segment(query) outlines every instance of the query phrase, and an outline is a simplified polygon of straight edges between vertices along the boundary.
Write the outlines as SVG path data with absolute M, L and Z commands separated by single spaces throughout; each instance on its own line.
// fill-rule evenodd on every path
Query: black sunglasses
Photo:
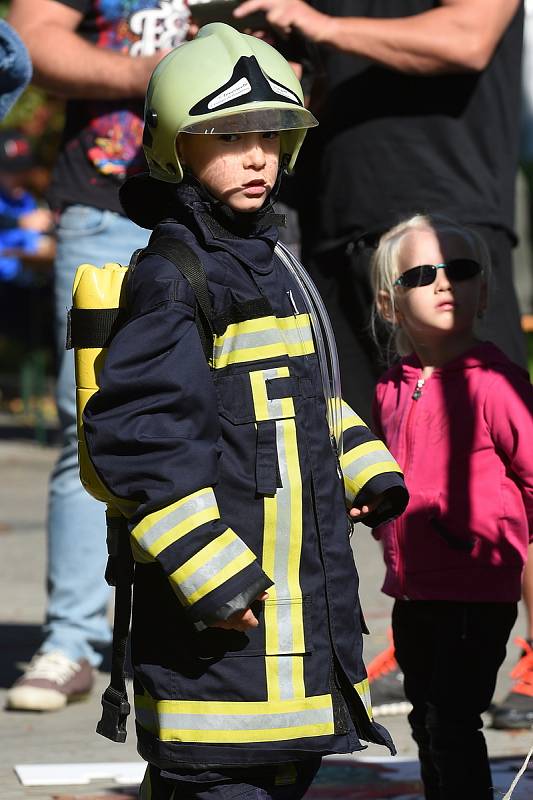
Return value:
M 414 267 L 406 271 L 398 278 L 394 281 L 393 285 L 408 288 L 413 288 L 430 285 L 435 281 L 438 269 L 446 269 L 446 273 L 451 282 L 459 282 L 469 280 L 481 273 L 482 269 L 481 265 L 474 259 L 458 258 L 453 259 L 448 262 L 434 265 L 427 264 Z

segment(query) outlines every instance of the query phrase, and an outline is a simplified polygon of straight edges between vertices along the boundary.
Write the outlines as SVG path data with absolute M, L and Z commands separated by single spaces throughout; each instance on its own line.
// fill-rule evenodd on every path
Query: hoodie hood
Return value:
M 482 340 L 459 356 L 440 367 L 434 369 L 431 377 L 457 372 L 463 372 L 467 370 L 479 368 L 485 369 L 489 367 L 497 370 L 502 368 L 514 370 L 518 374 L 528 379 L 527 371 L 513 362 L 493 343 Z M 403 376 L 408 380 L 419 373 L 423 367 L 417 355 L 413 353 L 403 358 L 400 363 Z

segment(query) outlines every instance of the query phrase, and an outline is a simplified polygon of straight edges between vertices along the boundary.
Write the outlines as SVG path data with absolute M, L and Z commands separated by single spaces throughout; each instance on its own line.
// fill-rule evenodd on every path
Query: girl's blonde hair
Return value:
M 412 230 L 431 230 L 437 233 L 453 233 L 459 235 L 469 244 L 476 259 L 481 264 L 484 281 L 488 280 L 490 268 L 490 256 L 487 246 L 481 236 L 474 230 L 443 215 L 417 213 L 394 226 L 382 235 L 371 261 L 371 281 L 374 297 L 371 326 L 373 335 L 378 344 L 382 344 L 383 337 L 377 335 L 377 325 L 378 319 L 388 329 L 389 335 L 385 347 L 385 356 L 389 364 L 394 355 L 404 356 L 413 351 L 412 344 L 403 330 L 396 322 L 395 306 L 395 291 L 394 282 L 399 276 L 398 264 L 402 239 Z M 390 301 L 391 320 L 385 317 L 383 311 L 383 297 Z

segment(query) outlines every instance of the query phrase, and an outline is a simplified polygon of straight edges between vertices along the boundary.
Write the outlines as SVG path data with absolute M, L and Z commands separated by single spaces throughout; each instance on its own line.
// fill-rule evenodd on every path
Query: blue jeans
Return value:
M 186 773 L 166 773 L 149 764 L 139 794 L 139 800 L 302 800 L 320 767 L 321 758 L 316 756 L 305 760 L 286 764 L 240 768 L 220 768 L 214 773 L 206 772 L 192 779 L 188 779 Z
M 111 632 L 107 617 L 109 590 L 104 578 L 107 557 L 104 505 L 91 497 L 82 487 L 78 474 L 74 363 L 72 350 L 65 351 L 67 309 L 71 307 L 72 284 L 77 267 L 84 262 L 101 265 L 112 260 L 127 265 L 133 251 L 146 245 L 149 233 L 117 213 L 81 205 L 71 205 L 62 212 L 57 233 L 57 252 L 55 264 L 55 326 L 58 357 L 58 373 L 56 397 L 63 438 L 61 453 L 50 478 L 48 514 L 48 564 L 47 579 L 48 601 L 42 651 L 59 650 L 75 661 L 84 657 L 94 666 L 99 666 L 102 656 L 97 650 L 111 641 Z

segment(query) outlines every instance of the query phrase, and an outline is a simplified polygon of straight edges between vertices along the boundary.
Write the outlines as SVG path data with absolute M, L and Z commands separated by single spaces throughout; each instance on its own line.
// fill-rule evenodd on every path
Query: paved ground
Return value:
M 43 447 L 32 442 L 7 438 L 0 427 L 0 670 L 0 707 L 6 689 L 18 675 L 20 664 L 29 659 L 39 643 L 45 598 L 44 576 L 45 548 L 44 526 L 47 476 L 58 451 L 52 446 Z M 88 787 L 25 788 L 20 785 L 13 771 L 14 764 L 33 763 L 63 763 L 125 761 L 136 760 L 134 733 L 131 724 L 128 741 L 124 745 L 112 744 L 93 732 L 99 716 L 99 694 L 106 684 L 108 676 L 103 673 L 99 675 L 97 691 L 90 702 L 72 706 L 63 712 L 43 715 L 0 712 L 0 800 L 72 798 L 84 795 L 101 796 L 108 783 L 99 780 Z M 363 527 L 353 538 L 362 582 L 362 600 L 372 635 L 367 640 L 367 660 L 384 647 L 389 619 L 390 601 L 379 592 L 383 570 L 379 548 Z M 491 757 L 524 756 L 533 742 L 533 734 L 486 730 Z M 384 719 L 394 737 L 400 756 L 416 758 L 404 717 Z M 511 645 L 497 688 L 497 698 L 504 697 L 509 684 L 507 676 L 516 656 L 516 650 Z M 371 745 L 365 755 L 382 756 L 382 749 Z M 514 634 L 522 634 L 523 621 L 519 619 Z M 117 800 L 125 800 L 125 795 L 115 794 Z

